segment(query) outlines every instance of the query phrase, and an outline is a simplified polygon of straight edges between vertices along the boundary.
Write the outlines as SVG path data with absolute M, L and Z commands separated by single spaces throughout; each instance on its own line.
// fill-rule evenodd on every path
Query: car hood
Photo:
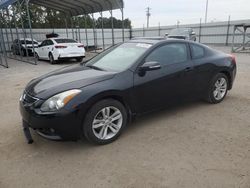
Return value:
M 25 90 L 29 95 L 42 99 L 46 99 L 56 94 L 67 90 L 80 88 L 102 81 L 113 78 L 116 73 L 114 72 L 102 71 L 93 69 L 80 64 L 79 65 L 69 66 L 52 72 L 37 78 L 29 82 Z

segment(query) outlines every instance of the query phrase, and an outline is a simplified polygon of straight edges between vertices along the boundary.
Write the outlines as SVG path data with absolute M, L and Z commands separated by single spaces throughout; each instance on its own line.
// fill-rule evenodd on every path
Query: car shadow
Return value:
M 34 132 L 33 134 L 34 142 L 31 146 L 32 147 L 36 150 L 38 150 L 44 147 L 44 148 L 51 149 L 62 150 L 70 152 L 74 151 L 83 150 L 95 149 L 102 148 L 108 146 L 110 147 L 113 144 L 122 140 L 122 137 L 130 134 L 137 131 L 145 128 L 146 127 L 151 126 L 160 119 L 163 120 L 167 118 L 172 118 L 172 117 L 184 112 L 185 111 L 201 107 L 199 106 L 210 105 L 202 101 L 190 101 L 188 102 L 184 102 L 172 105 L 166 108 L 142 115 L 134 119 L 127 127 L 124 131 L 120 138 L 116 141 L 110 144 L 101 146 L 92 144 L 87 141 L 86 139 L 82 138 L 81 140 L 75 141 L 55 141 L 47 140 L 43 138 Z
M 172 117 L 189 110 L 197 108 L 201 107 L 199 106 L 209 105 L 207 106 L 212 105 L 201 100 L 195 100 L 193 101 L 188 101 L 176 103 L 170 106 L 160 109 L 156 110 L 152 112 L 141 115 L 137 117 L 129 124 L 127 128 L 124 132 L 127 132 L 124 134 L 129 134 L 129 133 L 134 131 L 138 129 L 142 129 L 143 127 L 150 126 L 159 120 L 163 120 L 167 118 L 172 118 Z

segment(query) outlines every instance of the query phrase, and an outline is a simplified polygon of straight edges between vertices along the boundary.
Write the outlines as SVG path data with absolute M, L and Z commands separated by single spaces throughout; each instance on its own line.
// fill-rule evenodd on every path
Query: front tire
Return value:
M 38 62 L 40 60 L 39 56 L 37 52 L 35 52 L 35 57 Z
M 27 55 L 26 54 L 26 50 L 25 49 L 21 49 L 21 53 L 19 54 L 23 57 L 26 57 Z
M 207 95 L 206 101 L 212 104 L 216 104 L 222 102 L 226 96 L 228 91 L 229 82 L 227 76 L 225 74 L 221 73 L 219 73 L 213 78 L 210 84 Z
M 83 133 L 86 139 L 90 142 L 100 145 L 108 144 L 112 142 L 118 138 L 127 124 L 127 116 L 128 118 L 127 112 L 124 106 L 118 101 L 111 99 L 106 99 L 100 101 L 93 105 L 87 114 L 84 121 L 83 128 Z

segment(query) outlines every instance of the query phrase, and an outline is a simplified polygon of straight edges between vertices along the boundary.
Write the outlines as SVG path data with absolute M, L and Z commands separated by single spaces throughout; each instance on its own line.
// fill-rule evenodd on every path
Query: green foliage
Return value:
M 72 23 L 75 26 L 82 28 L 85 28 L 85 18 L 86 20 L 86 27 L 89 28 L 93 28 L 93 24 L 95 23 L 95 27 L 97 28 L 101 28 L 102 26 L 102 21 L 101 17 L 100 17 L 93 22 L 92 18 L 88 15 L 86 16 L 87 17 L 83 16 L 72 17 L 72 22 L 70 16 L 64 13 L 40 6 L 35 5 L 30 3 L 29 7 L 29 11 L 31 19 L 32 28 L 65 28 L 67 22 L 67 28 L 71 28 Z M 28 29 L 28 23 L 26 7 L 25 6 L 21 6 L 17 3 L 12 6 L 12 10 L 16 11 L 15 19 L 18 26 L 20 28 L 21 24 L 23 20 L 24 27 Z M 104 17 L 103 20 L 103 27 L 106 28 L 111 28 L 111 17 L 109 18 Z M 122 20 L 117 19 L 113 17 L 113 20 L 114 28 L 122 28 Z M 124 20 L 124 27 L 126 28 L 130 28 L 131 26 L 131 22 L 128 18 Z M 12 18 L 11 24 L 14 25 L 14 22 L 13 11 L 10 11 L 10 14 Z

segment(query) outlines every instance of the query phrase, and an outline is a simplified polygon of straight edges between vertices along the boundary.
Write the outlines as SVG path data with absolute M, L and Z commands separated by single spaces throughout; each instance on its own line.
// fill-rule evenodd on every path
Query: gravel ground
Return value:
M 55 142 L 46 140 L 34 134 L 35 143 L 31 145 L 26 144 L 21 126 L 21 118 L 18 108 L 18 101 L 21 93 L 27 82 L 32 78 L 69 64 L 65 63 L 58 65 L 50 65 L 46 62 L 41 62 L 36 66 L 25 63 L 11 61 L 9 69 L 0 68 L 0 118 L 0 187 L 5 188 L 26 187 L 24 188 L 45 187 L 110 187 L 145 187 L 198 188 L 202 187 L 215 188 L 233 188 L 237 187 L 250 188 L 250 60 L 250 54 L 237 54 L 238 74 L 232 91 L 230 91 L 225 101 L 217 105 L 211 105 L 200 101 L 175 107 L 140 118 L 131 124 L 117 141 L 111 144 L 103 146 L 94 146 L 82 141 L 74 142 Z M 227 52 L 229 48 L 218 48 Z

